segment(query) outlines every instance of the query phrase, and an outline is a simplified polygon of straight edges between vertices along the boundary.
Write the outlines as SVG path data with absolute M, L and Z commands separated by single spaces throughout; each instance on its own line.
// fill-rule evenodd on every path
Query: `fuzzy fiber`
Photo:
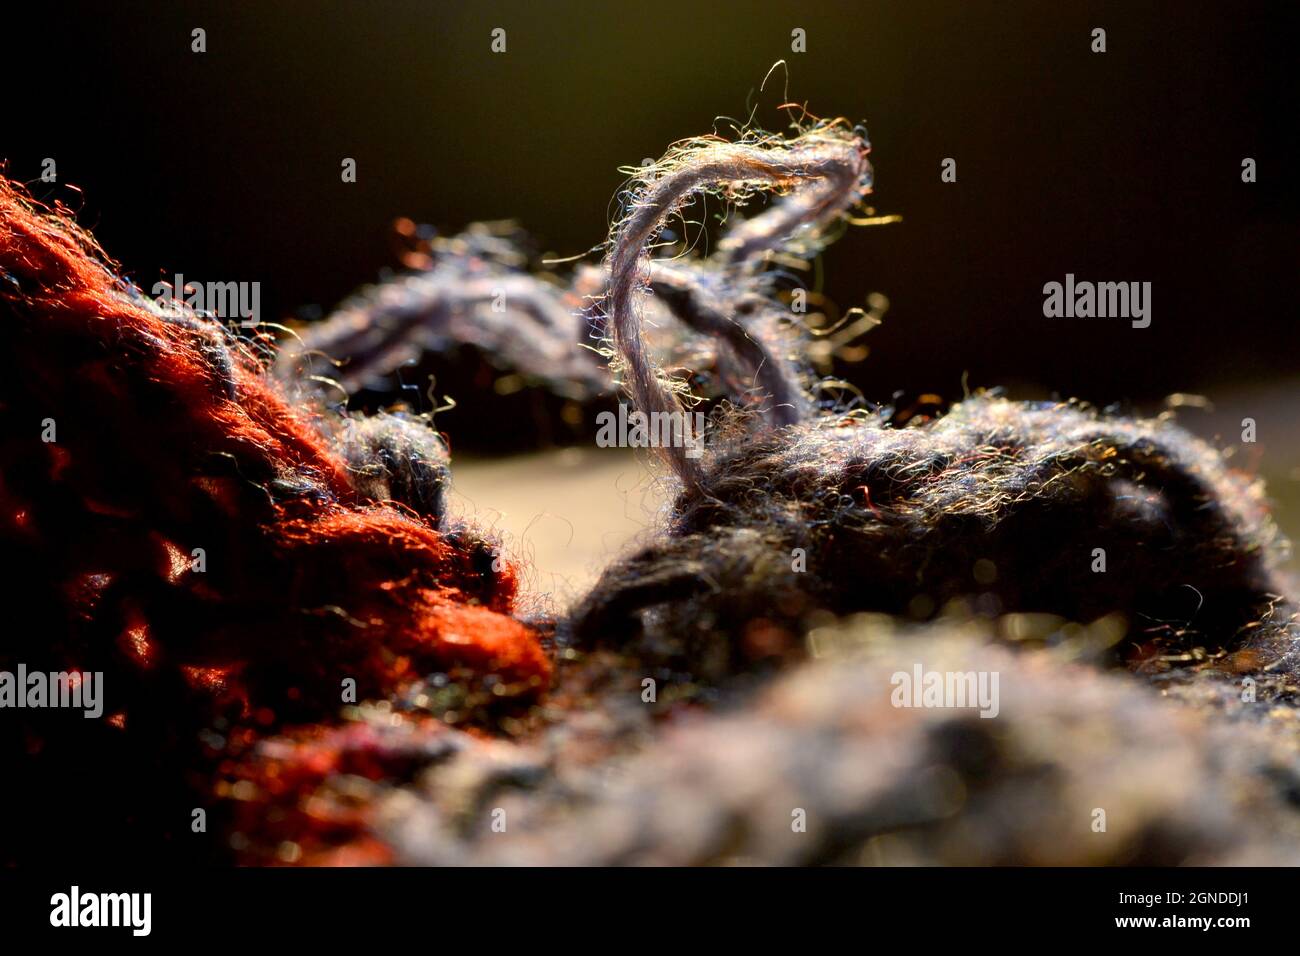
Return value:
M 151 817 L 152 832 L 184 824 L 178 799 L 156 814 L 144 813 L 205 749 L 196 735 L 208 725 L 272 727 L 286 720 L 325 720 L 338 713 L 344 679 L 354 679 L 359 696 L 382 696 L 436 669 L 496 684 L 510 696 L 534 697 L 548 682 L 551 664 L 535 633 L 511 616 L 516 573 L 473 528 L 450 527 L 440 509 L 447 460 L 442 441 L 425 424 L 398 417 L 364 421 L 327 417 L 291 406 L 262 368 L 255 347 L 204 315 L 158 305 L 119 277 L 98 246 L 62 212 L 39 209 L 14 185 L 0 179 L 0 538 L 9 568 L 0 580 L 0 602 L 18 618 L 0 634 L 0 669 L 103 672 L 106 721 L 64 721 L 51 711 L 16 711 L 0 725 L 7 753 L 26 753 L 28 788 L 6 819 L 51 817 L 29 831 L 36 840 L 61 830 L 54 822 L 83 772 L 107 781 L 123 776 L 129 795 L 89 805 L 109 818 Z M 171 762 L 167 787 L 154 787 L 145 766 Z M 4 844 L 5 855 L 25 852 L 21 839 Z
M 977 395 L 933 422 L 893 428 L 878 419 L 828 417 L 727 442 L 707 462 L 699 485 L 681 492 L 664 535 L 608 570 L 575 614 L 574 635 L 583 646 L 634 637 L 669 666 L 714 678 L 798 644 L 803 622 L 813 610 L 930 614 L 956 598 L 999 612 L 1042 612 L 1082 622 L 1119 612 L 1129 626 L 1122 656 L 1132 663 L 1197 647 L 1241 653 L 1257 667 L 1295 670 L 1297 629 L 1278 566 L 1287 549 L 1268 514 L 1260 483 L 1230 471 L 1215 450 L 1171 424 L 1103 415 L 1077 406 L 1023 404 Z M 1095 548 L 1104 550 L 1105 571 L 1095 570 Z

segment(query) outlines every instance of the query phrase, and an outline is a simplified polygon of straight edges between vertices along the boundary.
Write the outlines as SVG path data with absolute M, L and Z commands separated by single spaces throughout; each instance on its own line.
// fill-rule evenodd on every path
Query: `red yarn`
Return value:
M 340 680 L 354 678 L 360 696 L 388 694 L 405 680 L 439 669 L 475 679 L 499 679 L 513 694 L 536 695 L 549 681 L 550 663 L 534 632 L 510 616 L 517 583 L 513 567 L 497 571 L 490 547 L 468 531 L 440 532 L 433 517 L 362 498 L 331 441 L 331 422 L 286 403 L 248 344 L 201 316 L 167 313 L 121 279 L 94 240 L 62 210 L 41 210 L 16 187 L 0 177 L 0 542 L 21 568 L 4 597 L 42 601 L 46 631 L 0 637 L 0 660 L 40 660 L 63 668 L 105 671 L 108 706 L 132 724 L 132 706 L 155 709 L 175 694 L 237 707 L 244 717 L 270 707 L 278 718 L 324 720 L 340 706 Z M 42 443 L 44 421 L 53 419 L 56 441 Z M 192 569 L 193 549 L 203 549 L 206 570 Z
M 223 780 L 217 790 L 233 797 L 229 830 L 240 849 L 236 857 L 241 865 L 293 864 L 315 866 L 383 865 L 394 862 L 392 846 L 374 833 L 379 801 L 355 799 L 355 782 L 358 778 L 374 782 L 412 779 L 434 756 L 450 756 L 466 747 L 473 738 L 432 718 L 411 717 L 400 724 L 351 723 L 335 726 L 318 724 L 293 730 L 252 747 L 251 742 L 235 739 L 222 766 Z M 342 778 L 352 782 L 353 794 L 337 792 L 329 784 Z M 287 857 L 280 854 L 290 847 L 294 855 Z

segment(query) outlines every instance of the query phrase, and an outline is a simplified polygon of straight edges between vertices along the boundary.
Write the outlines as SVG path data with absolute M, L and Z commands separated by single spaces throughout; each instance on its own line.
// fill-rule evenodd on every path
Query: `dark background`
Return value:
M 473 220 L 513 217 L 559 256 L 580 253 L 604 239 L 620 166 L 657 156 L 675 139 L 710 131 L 716 115 L 744 118 L 752 94 L 762 126 L 784 128 L 782 73 L 757 92 L 774 61 L 789 61 L 789 95 L 818 115 L 865 121 L 874 145 L 877 211 L 904 215 L 903 224 L 852 231 L 825 254 L 825 290 L 845 309 L 880 290 L 893 304 L 857 374 L 869 397 L 884 400 L 894 389 L 959 396 L 964 371 L 973 386 L 1008 385 L 1015 396 L 1054 392 L 1106 403 L 1290 377 L 1300 371 L 1294 290 L 1297 264 L 1296 5 L 1247 3 L 534 3 L 399 3 L 41 4 L 18 19 L 8 11 L 0 42 L 6 100 L 0 120 L 0 154 L 14 179 L 36 181 L 43 156 L 57 159 L 60 185 L 31 184 L 36 195 L 76 204 L 107 250 L 145 287 L 178 271 L 193 279 L 261 281 L 265 315 L 283 318 L 330 306 L 394 261 L 388 228 L 399 215 L 454 230 Z M 1153 326 L 1139 331 L 1124 320 L 1047 320 L 1042 315 L 1042 285 L 1071 272 L 1081 279 L 1153 282 Z M 357 158 L 359 183 L 340 183 L 340 160 Z M 1090 30 L 1107 29 L 1108 53 L 1090 53 Z M 206 28 L 208 52 L 190 53 L 190 29 Z M 958 160 L 958 183 L 940 183 L 942 158 Z M 1241 160 L 1258 160 L 1258 183 L 1241 183 Z M 808 53 L 791 53 L 790 31 L 807 30 Z M 508 52 L 490 52 L 490 31 L 508 31 Z

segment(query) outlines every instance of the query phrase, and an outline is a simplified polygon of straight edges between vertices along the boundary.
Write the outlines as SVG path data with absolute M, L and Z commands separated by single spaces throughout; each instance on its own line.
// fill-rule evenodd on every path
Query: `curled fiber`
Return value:
M 779 415 L 720 415 L 705 456 L 691 460 L 680 447 L 664 452 L 682 487 L 660 539 L 609 568 L 572 617 L 572 633 L 580 646 L 628 646 L 668 667 L 713 680 L 762 661 L 800 654 L 807 622 L 817 611 L 929 614 L 960 598 L 997 612 L 1044 612 L 1078 622 L 1117 614 L 1126 628 L 1117 659 L 1157 669 L 1180 657 L 1245 671 L 1296 672 L 1297 613 L 1279 569 L 1287 547 L 1267 513 L 1261 484 L 1230 470 L 1216 451 L 1172 424 L 1101 414 L 1076 403 L 1018 404 L 981 393 L 937 419 L 894 428 L 883 415 L 778 399 Z M 642 345 L 637 298 L 644 283 L 649 244 L 682 197 L 704 187 L 743 197 L 757 187 L 792 187 L 790 197 L 733 231 L 725 249 L 776 248 L 802 228 L 821 229 L 837 195 L 862 191 L 869 183 L 865 143 L 834 124 L 787 142 L 765 140 L 755 146 L 691 142 L 675 152 L 667 168 L 649 177 L 610 241 L 610 321 L 634 403 L 645 412 L 677 411 L 679 400 Z M 761 275 L 741 271 L 715 306 L 724 317 L 737 315 L 741 294 L 762 296 Z M 792 366 L 773 362 L 771 396 L 808 394 Z
M 277 376 L 295 392 L 334 402 L 368 389 L 390 393 L 400 388 L 401 372 L 433 354 L 463 364 L 463 347 L 473 348 L 499 371 L 513 373 L 566 399 L 595 404 L 614 395 L 625 366 L 633 372 L 624 382 L 635 389 L 651 366 L 682 371 L 650 382 L 656 410 L 676 409 L 670 396 L 734 400 L 784 424 L 797 419 L 809 400 L 802 385 L 808 332 L 774 298 L 775 274 L 764 269 L 772 255 L 799 262 L 824 243 L 824 230 L 869 191 L 868 144 L 839 121 L 816 124 L 789 141 L 754 130 L 737 143 L 713 137 L 689 140 L 671 148 L 659 162 L 637 169 L 621 197 L 627 212 L 606 265 L 578 267 L 566 284 L 553 274 L 531 271 L 526 238 L 518 231 L 478 223 L 459 236 L 424 238 L 402 258 L 410 270 L 358 292 L 322 321 L 303 326 L 283 342 L 275 364 Z M 699 257 L 684 249 L 670 257 L 650 260 L 641 249 L 660 236 L 664 220 L 681 211 L 694 196 L 718 193 L 733 201 L 755 191 L 789 193 L 767 212 L 732 224 L 711 256 Z M 609 316 L 630 314 L 634 298 L 639 324 L 619 326 Z M 410 240 L 417 227 L 402 219 L 397 232 Z M 635 334 L 616 350 L 613 341 Z

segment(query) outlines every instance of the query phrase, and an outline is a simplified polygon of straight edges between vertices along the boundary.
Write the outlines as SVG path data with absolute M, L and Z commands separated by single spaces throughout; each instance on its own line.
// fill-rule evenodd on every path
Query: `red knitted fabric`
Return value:
M 44 210 L 0 177 L 0 543 L 16 563 L 4 597 L 33 603 L 41 624 L 0 635 L 0 664 L 104 672 L 106 707 L 117 725 L 130 725 L 138 708 L 174 718 L 177 704 L 260 722 L 327 719 L 339 708 L 341 682 L 352 677 L 360 697 L 389 693 L 403 681 L 437 670 L 498 684 L 510 696 L 535 696 L 549 681 L 550 662 L 533 631 L 510 616 L 517 578 L 472 531 L 439 531 L 439 517 L 362 496 L 332 438 L 339 424 L 290 405 L 264 373 L 254 348 L 211 319 L 163 309 L 116 275 L 113 264 L 63 210 Z M 194 549 L 202 549 L 204 570 L 195 570 Z

